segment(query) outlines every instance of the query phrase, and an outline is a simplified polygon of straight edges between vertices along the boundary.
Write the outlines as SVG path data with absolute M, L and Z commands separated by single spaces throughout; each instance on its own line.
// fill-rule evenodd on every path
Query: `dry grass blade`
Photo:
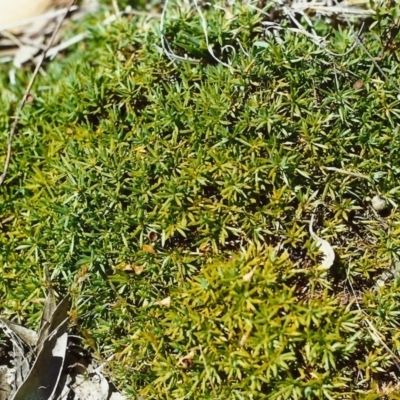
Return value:
M 25 400 L 29 399 L 36 400 L 47 400 L 51 398 L 57 387 L 61 374 L 64 362 L 67 346 L 68 335 L 66 331 L 67 325 L 66 319 L 43 344 L 42 350 L 39 354 L 27 378 L 12 398 L 12 400 Z
M 326 170 L 331 171 L 337 172 L 341 174 L 351 176 L 368 180 L 370 180 L 372 179 L 368 176 L 364 175 L 360 173 L 357 173 L 334 167 L 325 167 Z
M 4 324 L 28 346 L 33 348 L 36 344 L 38 339 L 38 336 L 36 332 L 32 330 L 20 325 L 4 319 L 1 319 L 1 322 Z
M 46 301 L 43 313 L 40 331 L 37 343 L 37 352 L 40 352 L 44 342 L 53 331 L 67 318 L 68 313 L 70 306 L 70 297 L 66 296 L 56 307 L 55 302 L 52 296 L 49 296 Z
M 27 399 L 44 400 L 50 399 L 57 387 L 61 375 L 66 353 L 68 336 L 67 332 L 68 312 L 70 304 L 70 297 L 66 296 L 55 308 L 55 302 L 53 297 L 49 296 L 46 301 L 43 313 L 42 324 L 37 344 L 37 350 L 38 356 L 25 381 L 18 388 L 12 399 L 17 400 Z M 35 393 L 34 397 L 31 393 Z

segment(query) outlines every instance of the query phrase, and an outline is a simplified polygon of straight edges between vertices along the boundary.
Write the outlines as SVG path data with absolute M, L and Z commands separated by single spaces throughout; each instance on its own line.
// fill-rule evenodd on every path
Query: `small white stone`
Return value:
M 377 286 L 381 288 L 385 286 L 385 281 L 381 279 L 380 278 L 377 282 Z
M 378 195 L 377 195 L 373 197 L 371 202 L 373 207 L 376 211 L 381 211 L 385 210 L 387 206 L 386 202 L 383 198 Z

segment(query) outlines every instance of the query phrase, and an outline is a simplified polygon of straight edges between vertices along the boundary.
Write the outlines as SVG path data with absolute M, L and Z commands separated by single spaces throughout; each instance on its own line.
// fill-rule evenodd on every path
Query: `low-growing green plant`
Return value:
M 264 29 L 276 10 L 266 7 L 264 13 L 245 4 L 198 5 L 201 9 L 171 1 L 164 15 L 131 15 L 103 25 L 104 14 L 90 17 L 90 37 L 73 51 L 49 63 L 34 87 L 35 101 L 25 107 L 13 148 L 13 156 L 0 203 L 0 280 L 2 312 L 34 327 L 40 320 L 40 302 L 50 284 L 60 293 L 71 291 L 75 302 L 70 321 L 94 353 L 106 362 L 111 379 L 132 398 L 209 399 L 281 399 L 350 398 L 371 399 L 396 393 L 399 344 L 398 281 L 399 244 L 398 181 L 400 166 L 398 146 L 399 105 L 397 64 L 389 57 L 376 61 L 382 46 L 376 25 L 345 58 L 333 55 L 351 49 L 354 30 L 344 24 L 337 30 L 320 18 L 315 32 L 327 34 L 327 49 L 291 27 L 293 21 L 278 12 L 273 29 Z M 5 66 L 1 71 L 1 129 L 6 133 L 17 102 L 29 75 L 29 69 L 16 71 L 18 86 L 8 86 Z M 321 270 L 319 249 L 309 232 L 311 216 L 315 215 L 314 231 L 334 247 L 337 261 L 329 270 Z M 377 194 L 387 201 L 386 214 L 377 212 L 369 201 Z
M 272 248 L 254 248 L 250 246 L 245 253 L 226 261 L 221 260 L 205 265 L 197 277 L 171 292 L 171 305 L 167 308 L 155 305 L 148 308 L 148 321 L 137 325 L 135 339 L 124 342 L 128 351 L 122 358 L 128 358 L 132 355 L 151 357 L 152 373 L 146 377 L 150 384 L 142 390 L 142 394 L 154 396 L 157 392 L 159 398 L 320 398 L 344 391 L 348 383 L 352 381 L 354 372 L 350 361 L 363 341 L 363 333 L 357 329 L 360 321 L 356 311 L 350 311 L 350 306 L 340 307 L 337 300 L 329 299 L 328 290 L 322 290 L 311 297 L 298 295 L 299 289 L 294 283 L 299 274 L 304 275 L 289 260 L 287 254 L 278 255 Z M 154 340 L 149 343 L 148 338 L 154 335 Z

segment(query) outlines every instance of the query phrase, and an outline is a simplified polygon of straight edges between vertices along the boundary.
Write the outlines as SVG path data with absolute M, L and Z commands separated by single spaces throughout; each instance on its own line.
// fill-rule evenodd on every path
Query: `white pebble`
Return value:
M 383 198 L 378 195 L 377 195 L 372 198 L 372 204 L 373 208 L 377 211 L 382 211 L 386 209 L 386 202 Z

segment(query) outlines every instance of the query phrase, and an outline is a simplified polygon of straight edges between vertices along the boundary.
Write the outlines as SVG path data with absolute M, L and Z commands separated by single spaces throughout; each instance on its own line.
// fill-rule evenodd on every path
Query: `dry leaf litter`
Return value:
M 68 322 L 68 313 L 70 305 L 70 299 L 67 295 L 57 306 L 53 296 L 48 296 L 45 302 L 39 333 L 4 319 L 0 319 L 0 327 L 7 338 L 0 346 L 0 400 L 46 400 L 50 399 L 59 400 L 63 399 L 86 400 L 126 400 L 125 396 L 117 391 L 108 381 L 101 371 L 103 366 L 98 364 L 95 359 L 83 351 L 81 347 L 73 342 L 76 337 L 70 337 L 67 332 Z
M 36 62 L 39 54 L 45 48 L 50 37 L 60 20 L 64 16 L 67 11 L 67 7 L 70 1 L 64 0 L 0 0 L 0 63 L 12 61 L 15 67 L 18 68 L 25 63 L 31 61 Z M 64 27 L 61 29 L 55 42 L 47 53 L 47 57 L 53 57 L 60 51 L 84 39 L 85 34 L 80 34 L 66 40 L 63 39 L 68 31 L 68 24 L 64 24 Z M 82 18 L 85 14 L 95 12 L 98 8 L 98 0 L 84 0 L 70 7 L 67 19 L 76 20 Z

